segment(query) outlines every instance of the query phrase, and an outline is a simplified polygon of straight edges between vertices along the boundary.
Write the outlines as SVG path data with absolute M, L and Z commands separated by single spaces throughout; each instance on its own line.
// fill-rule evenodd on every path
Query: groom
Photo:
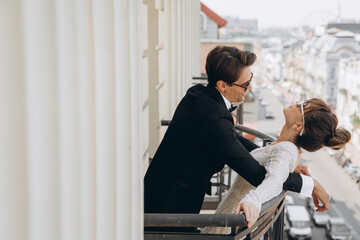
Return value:
M 145 195 L 145 213 L 199 213 L 202 205 L 205 193 L 211 194 L 211 188 L 210 181 L 212 176 L 223 169 L 226 164 L 254 186 L 258 186 L 264 179 L 266 170 L 248 153 L 258 146 L 239 135 L 235 130 L 232 116 L 229 111 L 233 102 L 243 102 L 247 91 L 251 89 L 251 83 L 253 76 L 250 68 L 256 60 L 256 54 L 246 51 L 242 51 L 234 47 L 224 46 L 218 46 L 208 54 L 206 62 L 206 70 L 209 84 L 205 87 L 200 84 L 190 88 L 177 107 L 172 120 L 162 141 L 147 171 L 144 181 Z M 291 172 L 285 184 L 283 189 L 301 193 L 310 198 L 312 194 L 319 212 L 327 210 L 329 205 L 329 196 L 318 181 L 310 177 Z M 251 202 L 240 206 L 246 213 L 251 207 Z M 322 202 L 324 206 L 319 206 L 318 199 Z

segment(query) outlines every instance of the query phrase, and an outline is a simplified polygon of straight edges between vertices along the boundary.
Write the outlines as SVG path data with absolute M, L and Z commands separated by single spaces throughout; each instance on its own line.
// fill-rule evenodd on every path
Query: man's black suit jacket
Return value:
M 205 193 L 210 189 L 210 180 L 213 175 L 223 169 L 226 164 L 253 185 L 258 186 L 264 179 L 266 171 L 249 153 L 256 145 L 239 135 L 235 130 L 232 116 L 226 107 L 224 100 L 215 87 L 196 85 L 188 90 L 187 93 L 178 106 L 164 137 L 147 171 L 144 181 L 144 189 L 145 213 L 199 213 L 202 205 Z M 291 174 L 284 185 L 284 189 L 300 192 L 302 184 L 302 179 L 299 174 Z

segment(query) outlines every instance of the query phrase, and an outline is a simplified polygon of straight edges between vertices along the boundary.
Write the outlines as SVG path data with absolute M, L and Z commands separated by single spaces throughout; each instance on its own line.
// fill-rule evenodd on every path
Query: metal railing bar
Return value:
M 212 183 L 212 186 L 217 186 L 215 187 L 220 186 L 221 186 L 225 189 L 228 190 L 231 188 L 229 186 L 223 183 Z
M 270 135 L 254 129 L 252 129 L 240 124 L 235 124 L 235 129 L 236 129 L 242 132 L 245 132 L 256 137 L 258 137 L 262 139 L 268 139 L 275 142 L 276 138 Z
M 251 239 L 257 240 L 265 234 L 265 231 L 266 233 L 278 218 L 282 212 L 285 204 L 285 201 L 283 201 L 283 202 L 278 210 L 276 214 L 271 221 L 267 223 L 261 232 L 260 232 L 253 238 Z
M 209 226 L 214 227 L 243 227 L 247 224 L 244 213 L 239 215 L 233 214 L 144 214 L 144 226 L 147 227 L 205 227 Z
M 256 223 L 250 228 L 248 228 L 239 232 L 238 233 L 237 238 L 239 235 L 239 239 L 251 233 L 255 228 L 259 227 L 259 229 L 262 229 L 260 225 L 267 220 L 267 218 L 271 217 L 274 214 L 278 207 L 280 203 L 285 197 L 287 193 L 288 192 L 283 191 L 281 194 L 271 200 L 267 202 L 262 205 L 262 209 L 260 213 L 259 217 Z
M 195 76 L 191 78 L 194 80 L 207 80 L 208 79 L 207 76 Z
M 204 227 L 208 226 L 225 227 L 243 227 L 247 225 L 244 213 L 238 215 L 232 214 L 168 214 L 146 213 L 144 216 L 144 226 L 147 227 Z M 285 197 L 287 192 L 283 192 L 281 194 L 267 202 L 262 205 L 262 209 L 260 213 L 260 218 L 270 212 L 273 208 L 277 208 L 280 202 Z
M 268 222 L 270 218 L 271 221 L 271 218 L 275 212 L 276 210 L 277 209 L 272 209 L 268 211 L 263 215 L 259 217 L 259 218 L 254 225 L 250 228 L 245 229 L 240 232 L 239 231 L 237 236 L 240 238 L 244 237 L 249 234 L 250 234 L 251 237 L 253 231 L 257 231 L 262 229 L 261 226 L 264 222 Z M 256 229 L 257 228 L 259 229 Z
M 210 240 L 234 240 L 234 237 L 230 235 L 226 235 L 220 234 L 217 235 L 189 233 L 170 233 L 172 234 L 161 232 L 146 232 L 145 236 L 144 237 L 145 240 L 182 240 L 186 239 L 195 240 L 205 240 L 203 239 Z
M 260 213 L 260 217 L 268 211 L 268 209 L 271 209 L 271 207 L 279 206 L 280 202 L 284 199 L 287 194 L 288 191 L 282 191 L 278 196 L 272 199 L 267 202 L 266 202 L 262 205 L 262 209 Z
M 272 234 L 273 239 L 279 239 L 283 240 L 284 238 L 284 230 L 283 232 L 284 226 L 284 207 L 283 209 L 280 214 L 280 215 L 277 219 L 273 226 L 273 236 Z M 285 204 L 285 199 L 284 202 Z

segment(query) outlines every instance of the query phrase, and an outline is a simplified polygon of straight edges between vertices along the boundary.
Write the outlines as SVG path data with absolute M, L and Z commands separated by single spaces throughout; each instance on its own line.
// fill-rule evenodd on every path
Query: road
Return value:
M 314 153 L 311 153 L 304 151 L 302 155 L 302 163 L 308 165 L 312 176 L 319 181 L 330 195 L 332 199 L 332 203 L 328 212 L 331 216 L 342 216 L 348 224 L 353 230 L 355 234 L 355 239 L 360 239 L 360 190 L 357 184 L 345 172 L 336 162 L 334 158 L 328 155 L 328 153 L 324 150 L 320 150 Z M 244 120 L 251 122 L 257 119 L 257 124 L 258 130 L 274 135 L 281 130 L 284 123 L 284 119 L 282 110 L 284 106 L 272 92 L 270 88 L 263 88 L 260 93 L 269 104 L 266 106 L 267 110 L 273 111 L 274 119 L 266 119 L 264 113 L 266 109 L 257 102 L 247 103 L 244 104 Z M 322 228 L 316 228 L 315 226 L 313 239 L 325 239 L 325 230 Z M 305 202 L 305 199 L 297 198 L 300 203 Z

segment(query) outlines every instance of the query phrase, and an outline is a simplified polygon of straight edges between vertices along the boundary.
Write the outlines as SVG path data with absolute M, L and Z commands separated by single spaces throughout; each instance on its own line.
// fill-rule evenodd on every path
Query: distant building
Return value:
M 308 91 L 314 91 L 315 94 L 324 98 L 331 105 L 335 108 L 339 107 L 337 103 L 339 75 L 339 61 L 342 59 L 360 58 L 360 48 L 359 41 L 356 40 L 353 32 L 339 30 L 335 28 L 331 28 L 323 35 L 316 37 L 305 43 L 303 47 L 304 53 L 304 65 L 306 74 L 305 87 Z
M 360 100 L 359 96 L 360 90 L 360 60 L 355 58 L 351 59 L 344 59 L 340 60 L 339 67 L 339 76 L 338 89 L 339 89 L 337 98 L 338 100 L 338 105 L 337 112 L 340 117 L 343 121 L 348 123 L 352 121 L 352 116 L 360 117 Z M 359 122 L 357 122 L 357 127 L 360 127 Z
M 228 23 L 226 27 L 228 29 L 240 29 L 244 31 L 251 32 L 257 32 L 258 30 L 258 20 L 256 19 L 241 19 L 233 17 L 228 17 Z
M 337 23 L 328 23 L 327 25 L 327 29 L 335 28 L 340 29 L 344 31 L 348 31 L 356 33 L 360 33 L 360 23 L 353 22 L 353 23 L 344 22 L 341 22 Z
M 200 22 L 200 38 L 203 39 L 219 39 L 219 29 L 223 27 L 227 24 L 227 21 L 221 17 L 205 5 L 205 4 L 201 3 Z

